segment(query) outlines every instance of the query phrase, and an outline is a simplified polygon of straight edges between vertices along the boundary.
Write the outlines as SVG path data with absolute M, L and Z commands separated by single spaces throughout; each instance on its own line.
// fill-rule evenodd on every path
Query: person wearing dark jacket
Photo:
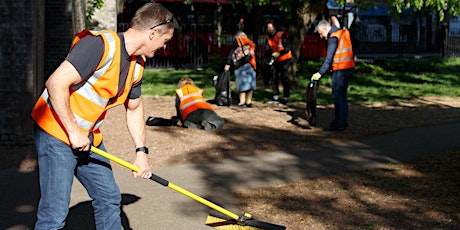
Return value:
M 338 131 L 346 129 L 348 125 L 349 108 L 348 107 L 347 92 L 349 83 L 352 77 L 355 64 L 354 59 L 350 34 L 348 30 L 339 28 L 334 25 L 331 26 L 329 22 L 325 20 L 321 20 L 316 27 L 316 30 L 322 38 L 326 39 L 328 43 L 327 46 L 327 55 L 323 63 L 318 72 L 312 75 L 311 80 L 319 80 L 329 69 L 332 73 L 332 97 L 334 101 L 334 112 L 335 118 L 325 129 L 325 131 Z
M 273 21 L 269 21 L 266 25 L 266 30 L 267 34 L 265 43 L 266 47 L 266 56 L 270 56 L 274 62 L 273 63 L 274 72 L 272 78 L 272 97 L 267 103 L 276 103 L 287 104 L 290 96 L 290 87 L 289 72 L 289 67 L 291 63 L 292 55 L 288 39 L 288 34 L 283 31 L 277 31 Z M 279 90 L 279 82 L 280 80 L 283 87 L 283 97 L 279 98 L 280 91 Z

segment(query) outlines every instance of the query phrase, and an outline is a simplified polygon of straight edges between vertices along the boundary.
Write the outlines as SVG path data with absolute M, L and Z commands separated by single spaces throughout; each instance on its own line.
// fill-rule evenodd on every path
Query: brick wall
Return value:
M 29 116 L 34 101 L 39 91 L 35 86 L 42 83 L 43 75 L 43 46 L 40 44 L 43 39 L 43 24 L 44 0 L 1 0 L 0 5 L 0 46 L 0 122 L 0 145 L 21 144 L 31 144 L 32 140 L 32 123 Z
M 57 68 L 64 59 L 68 52 L 74 35 L 80 31 L 73 31 L 72 12 L 72 1 L 52 0 L 46 0 L 45 21 L 45 38 L 44 42 L 45 52 L 45 68 L 44 73 L 45 79 Z M 116 0 L 104 0 L 104 6 L 100 9 L 96 11 L 93 17 L 93 20 L 97 21 L 98 26 L 93 29 L 98 30 L 107 29 L 116 30 L 117 18 L 117 11 Z
M 9 0 L 0 0 L 0 7 L 0 94 L 0 145 L 29 145 L 33 143 L 33 123 L 30 117 L 31 110 L 37 98 L 43 90 L 45 80 L 59 65 L 64 59 L 69 49 L 74 33 L 72 23 L 72 1 L 52 0 Z M 115 0 L 106 0 L 103 8 L 96 13 L 96 19 L 100 21 L 101 29 L 116 29 L 116 22 L 117 8 Z
M 45 38 L 44 43 L 45 51 L 44 55 L 45 71 L 44 69 L 45 79 L 58 67 L 68 53 L 74 33 L 73 31 L 72 16 L 72 1 L 52 0 L 46 0 L 45 19 Z

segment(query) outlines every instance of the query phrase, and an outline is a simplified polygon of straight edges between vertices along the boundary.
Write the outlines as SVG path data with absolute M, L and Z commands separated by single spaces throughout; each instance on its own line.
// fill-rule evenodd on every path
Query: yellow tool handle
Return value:
M 156 182 L 168 187 L 193 199 L 196 201 L 201 203 L 219 212 L 236 220 L 238 220 L 239 216 L 213 203 L 205 199 L 186 190 L 154 174 L 149 178 Z M 104 157 L 136 172 L 139 172 L 140 169 L 136 166 L 104 151 L 93 146 L 92 145 L 90 151 L 91 151 Z
M 91 146 L 90 151 L 91 151 L 104 157 L 121 165 L 132 170 L 132 171 L 139 172 L 140 170 L 138 167 L 130 163 L 125 161 L 122 159 L 112 155 L 104 151 L 93 146 Z
M 168 187 L 193 199 L 223 214 L 232 218 L 233 219 L 238 220 L 239 218 L 239 216 L 215 204 L 207 200 L 188 191 L 182 188 L 171 183 L 168 183 Z

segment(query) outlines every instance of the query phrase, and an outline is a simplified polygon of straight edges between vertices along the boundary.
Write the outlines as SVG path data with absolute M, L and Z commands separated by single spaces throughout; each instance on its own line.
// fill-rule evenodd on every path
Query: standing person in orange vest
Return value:
M 186 77 L 181 79 L 178 83 L 176 91 L 176 105 L 177 117 L 181 119 L 182 127 L 189 128 L 197 128 L 207 130 L 218 130 L 222 129 L 225 123 L 224 119 L 217 115 L 213 107 L 207 102 L 203 96 L 204 91 L 196 86 L 194 82 L 191 78 Z
M 291 62 L 292 57 L 292 53 L 290 47 L 287 33 L 283 31 L 277 31 L 273 21 L 269 21 L 266 25 L 266 30 L 267 34 L 266 39 L 266 56 L 271 56 L 271 61 L 267 64 L 272 64 L 274 69 L 272 79 L 272 98 L 268 100 L 268 103 L 276 103 L 287 104 L 290 96 L 290 90 L 289 69 Z M 283 87 L 283 97 L 279 98 L 280 91 L 279 90 L 279 82 L 280 80 Z
M 348 30 L 339 28 L 325 20 L 321 20 L 316 27 L 316 30 L 322 38 L 326 39 L 328 43 L 327 48 L 327 55 L 321 67 L 318 72 L 312 75 L 311 80 L 319 80 L 329 69 L 332 73 L 332 97 L 334 101 L 334 112 L 335 118 L 325 129 L 325 131 L 338 131 L 346 129 L 348 126 L 349 110 L 348 106 L 347 93 L 349 83 L 353 76 L 353 72 L 355 65 L 350 34 Z
M 255 54 L 256 44 L 251 40 L 247 36 L 243 31 L 237 31 L 235 34 L 235 43 L 231 51 L 227 60 L 227 64 L 223 67 L 225 71 L 229 71 L 230 67 L 233 63 L 234 67 L 234 71 L 236 87 L 237 91 L 239 95 L 239 102 L 237 105 L 238 108 L 249 108 L 253 107 L 252 102 L 253 93 L 256 88 L 256 58 Z M 243 64 L 234 64 L 241 62 Z
M 37 221 L 34 228 L 39 230 L 61 229 L 65 226 L 70 200 L 74 175 L 85 188 L 92 200 L 96 229 L 121 229 L 120 207 L 121 203 L 121 194 L 112 172 L 109 160 L 90 151 L 91 145 L 105 150 L 100 127 L 108 109 L 118 105 L 124 105 L 126 109 L 127 126 L 134 143 L 133 151 L 135 155 L 134 165 L 141 170 L 132 173 L 134 177 L 149 179 L 152 174 L 148 161 L 145 134 L 144 109 L 141 98 L 141 89 L 145 58 L 150 58 L 172 38 L 174 31 L 178 26 L 171 12 L 158 3 L 148 3 L 137 10 L 128 30 L 122 33 L 111 31 L 94 31 L 84 30 L 74 38 L 70 51 L 61 64 L 51 75 L 46 82 L 46 88 L 36 103 L 31 115 L 35 123 L 35 144 L 38 155 L 40 189 L 41 195 L 37 211 Z

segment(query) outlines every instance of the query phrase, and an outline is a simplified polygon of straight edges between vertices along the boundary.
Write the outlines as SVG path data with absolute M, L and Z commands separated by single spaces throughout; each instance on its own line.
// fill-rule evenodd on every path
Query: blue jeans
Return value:
M 353 69 L 346 69 L 344 70 L 338 70 L 332 72 L 332 98 L 334 102 L 334 106 L 335 122 L 337 124 L 348 123 L 349 110 L 348 105 L 347 92 L 348 86 L 350 81 L 353 76 Z
M 75 151 L 65 143 L 51 136 L 38 127 L 35 127 L 35 143 L 38 154 L 40 188 L 41 194 L 37 212 L 37 221 L 35 225 L 35 229 L 45 230 L 60 229 L 65 226 L 65 222 L 69 209 L 71 191 L 74 175 L 83 185 L 92 199 L 96 228 L 109 230 L 116 229 L 121 229 L 120 209 L 121 201 L 121 196 L 119 188 L 115 181 L 109 160 L 91 152 L 85 152 Z M 101 144 L 100 148 L 105 150 L 104 146 Z

